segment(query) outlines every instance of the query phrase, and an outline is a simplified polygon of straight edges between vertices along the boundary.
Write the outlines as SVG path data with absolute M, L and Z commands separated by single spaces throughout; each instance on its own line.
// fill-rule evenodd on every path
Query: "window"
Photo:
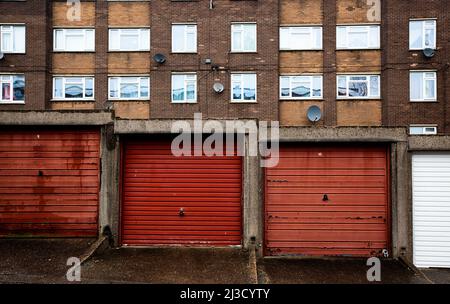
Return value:
M 0 25 L 0 43 L 1 41 L 0 51 L 4 53 L 25 53 L 25 25 Z
M 94 77 L 53 77 L 53 100 L 78 100 L 83 99 L 92 100 L 94 97 Z
M 421 50 L 426 48 L 430 48 L 435 49 L 436 47 L 436 20 L 417 20 L 413 21 L 410 21 L 409 28 L 410 26 L 409 33 L 410 37 L 409 48 L 412 50 Z
M 172 103 L 193 103 L 197 102 L 197 75 L 193 73 L 191 74 L 172 74 Z
M 322 49 L 322 27 L 280 27 L 280 50 L 318 50 Z
M 197 25 L 193 24 L 178 24 L 176 25 L 172 25 L 172 52 L 177 53 L 197 53 Z
M 25 79 L 24 75 L 0 75 L 0 103 L 24 103 L 25 99 Z
M 411 125 L 410 128 L 410 135 L 436 135 L 437 133 L 437 127 L 435 126 L 414 125 Z
M 123 99 L 127 100 L 132 99 L 140 99 L 149 100 L 149 77 L 140 77 L 129 76 L 125 77 L 109 77 L 109 99 Z
M 380 49 L 380 25 L 369 25 L 367 26 L 337 26 L 337 49 Z
M 95 51 L 95 29 L 55 29 L 53 32 L 53 51 L 70 52 L 80 52 Z
M 109 51 L 146 51 L 150 50 L 150 29 L 146 28 L 140 29 L 109 29 Z
M 337 98 L 343 98 L 366 99 L 373 98 L 377 99 L 380 98 L 380 75 L 337 75 Z
M 231 74 L 231 85 L 232 89 L 231 96 L 231 101 L 236 102 L 256 102 L 256 98 L 257 78 L 256 74 L 246 73 L 248 74 Z
M 237 24 L 232 24 L 231 29 L 231 52 L 257 52 L 257 29 L 256 24 L 246 23 L 235 23 Z
M 314 76 L 280 76 L 280 99 L 318 99 L 322 98 L 322 76 Z
M 410 72 L 410 101 L 437 101 L 437 76 L 436 72 L 432 71 L 426 72 L 417 71 Z

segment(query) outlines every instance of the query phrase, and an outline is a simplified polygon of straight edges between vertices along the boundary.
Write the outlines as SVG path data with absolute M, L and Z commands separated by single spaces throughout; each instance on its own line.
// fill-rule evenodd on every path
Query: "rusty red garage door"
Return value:
M 313 146 L 285 145 L 280 148 L 280 161 L 277 167 L 266 169 L 266 193 L 265 214 L 266 236 L 266 254 L 273 255 L 342 256 L 363 256 L 380 255 L 383 249 L 388 249 L 389 230 L 388 193 L 388 169 L 387 148 L 371 146 L 337 146 L 323 145 Z
M 240 156 L 216 156 L 212 157 L 200 156 L 196 157 L 192 156 L 174 157 L 171 152 L 171 140 L 136 140 L 126 142 L 123 156 L 122 217 L 122 245 L 241 245 L 241 172 L 242 162 Z
M 97 235 L 99 183 L 99 148 L 100 136 L 98 131 L 83 130 L 71 131 L 39 130 L 8 131 L 2 130 L 0 134 L 0 237 L 93 237 Z

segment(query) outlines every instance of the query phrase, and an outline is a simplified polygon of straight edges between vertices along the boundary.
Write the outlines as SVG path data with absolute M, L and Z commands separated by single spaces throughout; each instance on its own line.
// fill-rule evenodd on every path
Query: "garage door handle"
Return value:
M 184 213 L 184 209 L 182 208 L 180 208 L 179 213 L 180 218 L 181 217 L 185 215 Z
M 328 195 L 326 194 L 324 194 L 323 197 L 323 199 L 321 199 L 325 202 L 329 201 Z

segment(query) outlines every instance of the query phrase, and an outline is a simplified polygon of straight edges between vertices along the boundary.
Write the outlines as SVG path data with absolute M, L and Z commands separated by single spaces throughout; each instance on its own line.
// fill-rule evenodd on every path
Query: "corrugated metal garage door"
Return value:
M 62 237 L 91 237 L 97 236 L 99 179 L 99 148 L 100 136 L 98 131 L 65 131 L 40 130 L 36 131 L 0 131 L 0 236 L 19 237 L 35 236 Z
M 241 245 L 241 157 L 236 156 L 194 157 L 176 157 L 171 154 L 171 140 L 143 140 L 127 142 L 125 146 L 123 166 L 122 245 Z
M 450 267 L 450 154 L 415 154 L 412 159 L 413 201 L 413 222 L 414 264 L 418 267 Z
M 291 254 L 315 256 L 334 255 L 367 256 L 380 254 L 383 249 L 388 249 L 388 173 L 387 148 L 382 147 L 346 146 L 313 146 L 285 145 L 280 148 L 280 165 L 266 170 L 266 255 L 287 255 Z

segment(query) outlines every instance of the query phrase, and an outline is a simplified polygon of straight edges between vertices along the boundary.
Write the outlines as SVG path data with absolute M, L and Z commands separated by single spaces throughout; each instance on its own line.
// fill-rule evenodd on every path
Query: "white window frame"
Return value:
M 338 25 L 336 28 L 336 50 L 348 50 L 381 49 L 381 38 L 380 31 L 381 33 L 381 28 L 379 24 L 370 24 L 366 25 Z M 363 32 L 367 34 L 367 42 L 368 42 L 367 46 L 361 47 L 354 47 L 349 45 L 349 35 L 353 32 Z M 377 28 L 377 45 L 371 45 L 372 40 L 370 35 L 371 33 L 371 28 Z M 345 30 L 345 36 L 343 41 L 340 40 L 339 32 L 340 28 Z
M 59 76 L 54 76 L 52 82 L 52 100 L 57 101 L 71 101 L 84 100 L 88 100 L 90 101 L 95 100 L 95 80 L 94 76 L 76 75 L 67 76 L 63 76 L 57 75 Z M 65 95 L 65 86 L 67 82 L 68 84 L 67 80 L 71 79 L 75 79 L 73 78 L 80 78 L 82 79 L 83 97 L 79 98 L 66 98 Z M 64 96 L 60 97 L 55 96 L 55 87 L 56 79 L 62 79 L 62 85 L 63 95 Z M 86 80 L 87 78 L 91 78 L 93 87 L 92 88 L 92 97 L 85 97 L 86 93 Z
M 437 20 L 435 19 L 413 19 L 409 20 L 409 49 L 412 50 L 423 50 L 427 48 L 436 49 L 437 47 Z M 412 37 L 412 26 L 411 26 L 413 22 L 419 22 L 423 24 L 421 25 L 422 31 L 422 46 L 418 48 L 413 48 L 411 39 Z M 426 23 L 431 21 L 435 22 L 432 28 L 433 30 L 434 28 L 434 36 L 433 38 L 434 42 L 434 46 L 430 47 L 426 46 L 425 43 L 426 30 L 430 28 Z
M 323 26 L 281 26 L 279 30 L 280 50 L 323 50 Z M 294 40 L 292 36 L 295 35 L 294 30 L 302 29 L 309 32 L 309 36 L 310 36 L 309 40 L 300 47 L 294 46 L 293 43 L 288 43 Z M 290 39 L 286 44 L 283 44 L 282 37 L 282 31 L 287 31 Z M 316 37 L 315 32 L 320 29 L 320 33 L 319 37 Z M 290 45 L 287 48 L 286 45 Z
M 438 91 L 437 85 L 438 87 L 437 71 L 435 70 L 430 70 L 428 71 L 424 70 L 420 70 L 414 71 L 416 70 L 411 70 L 410 73 L 410 102 L 437 102 L 437 89 Z M 432 98 L 425 98 L 425 96 L 424 95 L 422 99 L 413 99 L 411 95 L 412 95 L 412 74 L 414 74 L 415 73 L 421 73 L 422 75 L 422 90 L 423 94 L 425 93 L 426 89 L 426 80 L 434 80 L 435 83 L 434 88 L 434 97 Z M 426 77 L 427 72 L 428 73 L 433 73 L 434 77 Z
M 25 96 L 23 100 L 14 100 L 14 77 L 18 77 L 19 76 L 23 77 L 25 83 L 25 75 L 23 74 L 0 74 L 0 104 L 24 104 L 25 102 Z M 9 95 L 10 93 L 10 99 L 2 99 L 3 82 L 4 83 L 8 83 L 10 86 L 10 90 Z M 9 80 L 4 80 L 2 79 L 9 76 Z
M 133 27 L 135 28 L 109 28 L 108 35 L 108 50 L 111 52 L 133 52 L 150 51 L 151 47 L 151 33 L 150 28 L 146 27 L 138 28 Z M 120 44 L 121 38 L 120 40 L 121 35 L 124 35 L 123 31 L 128 31 L 130 30 L 136 30 L 138 35 L 138 48 L 136 49 L 127 49 L 123 48 Z M 113 31 L 118 31 L 118 35 L 119 39 L 118 43 L 117 43 L 119 47 L 114 49 L 113 45 L 114 45 L 112 41 L 112 32 L 115 32 Z M 143 35 L 147 35 L 148 46 L 142 47 L 141 46 L 141 42 Z
M 231 92 L 230 97 L 231 103 L 257 103 L 257 90 L 258 86 L 257 75 L 256 73 L 244 72 L 232 72 L 230 76 L 230 90 Z M 253 100 L 245 100 L 244 97 L 244 87 L 245 89 L 243 75 L 254 75 L 255 81 L 255 99 Z M 233 83 L 238 81 L 235 80 L 236 77 L 241 77 L 240 84 L 241 82 L 241 94 L 242 98 L 240 99 L 234 99 L 233 92 Z
M 305 75 L 299 74 L 301 75 L 280 75 L 279 80 L 280 85 L 279 90 L 279 96 L 280 100 L 306 100 L 319 99 L 323 99 L 323 75 Z M 293 79 L 297 77 L 308 78 L 310 85 L 310 97 L 292 97 L 292 87 Z M 313 96 L 313 88 L 314 78 L 320 78 L 321 84 L 321 95 L 319 96 Z M 282 96 L 282 78 L 289 78 L 289 96 Z
M 197 103 L 198 95 L 197 88 L 198 90 L 197 79 L 197 74 L 195 73 L 172 73 L 171 78 L 171 102 L 174 103 Z M 175 76 L 184 76 L 184 100 L 175 100 L 173 99 L 174 79 Z M 194 99 L 187 99 L 187 88 L 190 82 L 191 82 L 194 81 L 195 89 L 194 94 L 195 92 L 195 96 Z
M 172 25 L 171 39 L 172 47 L 172 53 L 197 53 L 198 37 L 198 33 L 197 24 L 191 23 L 185 23 L 181 24 L 179 23 L 175 23 L 173 24 Z M 174 39 L 175 39 L 174 31 L 176 27 L 183 27 L 183 49 L 181 50 L 177 50 L 173 47 L 175 47 Z M 196 35 L 195 36 L 195 41 L 194 45 L 195 45 L 194 49 L 188 49 L 188 41 L 189 33 Z
M 55 28 L 53 31 L 53 51 L 56 52 L 95 52 L 95 29 L 89 28 Z M 68 50 L 67 48 L 66 41 L 66 37 L 71 35 L 70 34 L 70 33 L 75 30 L 84 32 L 83 33 L 84 37 L 84 45 L 81 50 Z M 64 47 L 60 49 L 58 49 L 57 36 L 57 32 L 62 32 L 63 39 L 64 39 L 63 43 Z M 92 48 L 88 48 L 88 44 L 89 45 L 87 32 L 92 32 L 92 37 L 93 41 L 91 41 L 92 46 L 94 46 Z
M 409 130 L 409 135 L 415 136 L 426 135 L 437 135 L 437 125 L 410 125 Z M 413 133 L 410 131 L 414 128 L 421 128 L 423 132 L 419 133 Z M 430 131 L 426 129 L 433 129 L 433 131 Z
M 381 75 L 377 74 L 338 74 L 336 77 L 336 98 L 339 99 L 348 99 L 363 100 L 367 99 L 370 100 L 381 99 Z M 352 82 L 356 82 L 349 79 L 352 77 L 367 77 L 367 80 L 368 96 L 359 96 L 353 97 L 349 95 L 349 83 Z M 377 77 L 378 79 L 378 95 L 371 95 L 371 90 L 370 81 L 371 77 Z M 341 77 L 346 77 L 346 96 L 340 96 L 339 93 L 339 78 Z
M 25 54 L 26 52 L 26 25 L 24 24 L 0 24 L 0 52 L 7 54 Z M 16 44 L 15 42 L 17 38 L 14 36 L 17 35 L 16 30 L 17 27 L 20 27 L 24 29 L 23 45 L 23 49 L 16 49 Z M 12 49 L 7 49 L 4 47 L 3 38 L 3 33 L 9 33 L 10 35 L 9 43 L 12 47 Z M 10 28 L 12 29 L 5 29 L 7 28 L 11 27 Z
M 253 22 L 236 22 L 231 24 L 231 52 L 234 53 L 256 53 L 258 48 L 258 37 L 257 33 L 258 31 L 257 27 L 257 23 Z M 246 50 L 244 46 L 245 45 L 244 32 L 245 32 L 244 27 L 246 25 L 254 25 L 255 45 L 254 49 L 250 50 Z M 241 32 L 241 44 L 242 48 L 237 50 L 234 44 L 234 34 L 237 32 Z M 238 30 L 234 28 L 241 25 L 242 29 Z
M 111 100 L 150 100 L 150 78 L 148 75 L 144 76 L 140 75 L 141 76 L 125 75 L 122 75 L 118 76 L 109 76 L 108 79 L 108 99 Z M 126 98 L 120 97 L 121 95 L 121 84 L 124 83 L 130 83 L 137 84 L 138 86 L 138 95 L 140 96 L 133 98 Z M 111 97 L 111 81 L 115 79 L 119 80 L 118 81 L 118 97 Z M 148 89 L 148 96 L 144 97 L 141 97 L 141 80 L 146 80 Z M 137 83 L 133 82 L 130 82 L 122 81 L 127 79 L 128 78 L 137 78 Z

